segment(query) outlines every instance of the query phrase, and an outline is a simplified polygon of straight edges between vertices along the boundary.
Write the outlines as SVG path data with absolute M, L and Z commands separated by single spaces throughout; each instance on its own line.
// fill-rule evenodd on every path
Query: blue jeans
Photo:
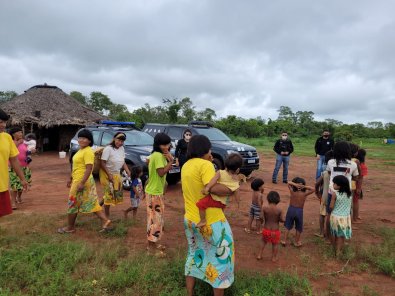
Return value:
M 288 155 L 286 156 L 278 154 L 276 156 L 276 161 L 275 166 L 272 177 L 272 180 L 275 181 L 277 180 L 277 176 L 281 166 L 283 163 L 283 181 L 287 181 L 288 179 L 288 169 L 290 158 L 290 156 Z
M 322 172 L 323 172 L 324 168 L 325 155 L 319 155 L 319 159 L 317 161 L 316 179 L 316 180 L 320 177 Z

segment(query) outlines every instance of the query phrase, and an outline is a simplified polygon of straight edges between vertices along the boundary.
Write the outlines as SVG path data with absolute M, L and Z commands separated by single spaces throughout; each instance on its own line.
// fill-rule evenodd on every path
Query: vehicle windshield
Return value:
M 153 144 L 154 138 L 148 134 L 144 132 L 138 131 L 133 131 L 135 130 L 131 131 L 125 131 L 126 136 L 126 140 L 124 144 L 126 146 L 152 146 Z
M 210 141 L 231 141 L 231 139 L 221 131 L 219 129 L 213 128 L 195 128 L 198 133 L 202 135 L 204 135 L 208 137 Z

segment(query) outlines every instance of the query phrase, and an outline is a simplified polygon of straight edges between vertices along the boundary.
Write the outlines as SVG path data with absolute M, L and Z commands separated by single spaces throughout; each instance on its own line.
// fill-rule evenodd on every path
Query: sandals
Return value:
M 74 233 L 75 233 L 76 230 L 74 229 L 69 230 L 67 227 L 61 227 L 63 228 L 58 228 L 57 231 L 57 233 L 61 234 Z
M 107 220 L 103 225 L 101 230 L 99 232 L 101 233 L 106 232 L 110 230 L 108 227 L 111 223 L 112 222 L 111 220 Z

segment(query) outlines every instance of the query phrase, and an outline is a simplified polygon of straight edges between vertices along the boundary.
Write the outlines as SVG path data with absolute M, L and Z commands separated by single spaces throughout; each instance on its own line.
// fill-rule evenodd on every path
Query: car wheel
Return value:
M 214 158 L 212 162 L 214 165 L 215 171 L 221 170 L 223 169 L 223 165 L 221 160 L 217 158 Z
M 173 174 L 167 174 L 167 176 L 166 180 L 168 184 L 169 185 L 174 185 L 178 183 L 180 181 L 181 177 L 181 173 L 175 173 Z
M 250 171 L 245 171 L 244 174 L 247 178 L 248 177 L 251 175 L 252 171 L 253 170 L 248 170 Z

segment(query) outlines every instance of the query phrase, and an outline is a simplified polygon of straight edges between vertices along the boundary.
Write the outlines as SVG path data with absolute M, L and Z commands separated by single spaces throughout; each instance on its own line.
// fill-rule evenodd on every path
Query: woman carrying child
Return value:
M 163 198 L 166 182 L 166 176 L 172 167 L 173 157 L 170 152 L 171 139 L 166 133 L 158 133 L 154 138 L 153 151 L 149 158 L 148 170 L 149 176 L 145 191 L 147 195 L 147 235 L 148 245 L 147 250 L 150 251 L 157 249 L 159 251 L 156 255 L 160 257 L 166 256 L 163 252 L 165 248 L 163 245 L 157 244 L 162 237 L 164 224 L 164 203 Z
M 68 225 L 57 230 L 61 234 L 75 232 L 75 224 L 78 213 L 93 213 L 102 220 L 102 231 L 106 231 L 111 222 L 102 211 L 102 209 L 98 202 L 95 181 L 92 175 L 92 171 L 94 162 L 94 153 L 91 147 L 94 143 L 92 134 L 88 129 L 83 129 L 78 134 L 78 143 L 80 148 L 76 154 L 73 157 L 72 173 L 70 179 L 67 183 L 67 187 L 70 188 L 68 204 Z
M 199 228 L 196 224 L 200 221 L 199 210 L 196 204 L 201 199 L 205 197 L 202 191 L 215 175 L 214 167 L 212 163 L 211 148 L 211 143 L 207 137 L 202 135 L 196 135 L 191 138 L 188 148 L 188 160 L 183 167 L 181 173 L 182 189 L 185 205 L 184 227 L 188 245 L 188 253 L 185 268 L 186 284 L 188 295 L 193 295 L 193 292 L 196 279 L 202 280 L 208 283 L 213 287 L 214 295 L 220 296 L 224 294 L 224 290 L 232 285 L 234 278 L 234 244 L 232 232 L 229 224 L 221 208 L 213 207 L 206 208 L 206 218 L 207 222 L 205 226 Z M 222 196 L 226 196 L 231 194 L 231 190 L 225 186 L 217 183 L 211 188 L 210 192 Z
M 110 206 L 114 206 L 123 202 L 123 197 L 122 178 L 120 172 L 122 167 L 130 177 L 130 171 L 125 161 L 125 156 L 124 143 L 126 139 L 126 134 L 122 132 L 116 132 L 111 143 L 104 148 L 101 156 L 99 176 L 101 185 L 103 186 L 104 195 L 103 197 L 105 213 L 108 219 L 110 215 Z
M 330 222 L 330 228 L 331 234 L 334 238 L 334 247 L 337 258 L 339 256 L 343 248 L 345 239 L 350 239 L 352 235 L 351 218 L 350 214 L 352 201 L 349 180 L 345 176 L 339 175 L 333 178 L 333 190 L 330 207 L 331 211 Z
M 133 213 L 133 220 L 137 219 L 136 218 L 137 210 L 139 206 L 141 201 L 145 198 L 145 196 L 141 179 L 140 179 L 143 173 L 142 167 L 138 166 L 134 166 L 133 168 L 132 166 L 131 176 L 131 180 L 130 197 L 131 205 L 128 209 L 124 210 L 124 215 L 125 219 L 127 219 L 127 215 L 131 210 Z

